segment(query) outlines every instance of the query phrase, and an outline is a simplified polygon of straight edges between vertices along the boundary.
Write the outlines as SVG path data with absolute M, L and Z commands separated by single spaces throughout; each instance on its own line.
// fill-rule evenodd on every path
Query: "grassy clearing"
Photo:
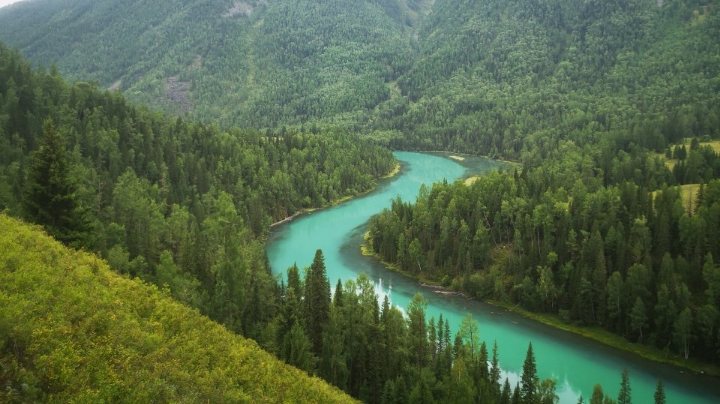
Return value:
M 694 211 L 697 198 L 698 192 L 700 188 L 700 184 L 687 184 L 679 186 L 681 193 L 683 205 L 686 211 Z M 653 200 L 658 192 L 657 191 L 652 193 Z
M 700 184 L 687 184 L 681 186 L 681 192 L 683 204 L 686 210 L 690 210 L 694 211 L 695 207 L 694 206 L 697 199 L 698 192 L 700 188 Z
M 665 164 L 668 168 L 668 169 L 672 170 L 679 160 L 676 159 L 670 159 L 666 158 L 665 153 L 652 153 L 652 156 L 664 160 Z M 720 154 L 720 140 L 714 140 L 707 142 L 699 142 L 699 146 L 708 146 L 712 148 L 714 152 Z M 688 152 L 692 141 L 692 138 L 685 138 L 683 142 Z M 672 145 L 672 150 L 679 145 Z

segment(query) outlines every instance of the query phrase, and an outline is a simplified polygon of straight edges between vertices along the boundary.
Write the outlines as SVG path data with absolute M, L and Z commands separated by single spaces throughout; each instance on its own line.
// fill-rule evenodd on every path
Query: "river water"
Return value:
M 700 375 L 693 375 L 671 366 L 658 364 L 569 333 L 563 332 L 484 303 L 457 296 L 444 296 L 422 287 L 413 280 L 387 270 L 374 259 L 362 256 L 360 248 L 369 218 L 390 205 L 390 200 L 399 195 L 405 201 L 414 201 L 421 185 L 446 180 L 452 181 L 472 173 L 479 173 L 499 167 L 500 163 L 482 158 L 471 158 L 461 164 L 443 156 L 396 151 L 395 156 L 402 164 L 402 171 L 394 179 L 383 181 L 372 193 L 328 209 L 303 216 L 273 229 L 267 249 L 271 267 L 275 274 L 283 273 L 295 262 L 300 268 L 311 265 L 316 249 L 322 249 L 331 286 L 339 279 L 348 280 L 365 271 L 375 283 L 378 296 L 388 295 L 393 305 L 405 308 L 416 292 L 421 291 L 428 301 L 427 318 L 442 316 L 451 322 L 453 333 L 457 331 L 463 317 L 469 312 L 478 323 L 481 339 L 486 341 L 490 350 L 494 339 L 498 341 L 501 367 L 513 386 L 521 372 L 528 344 L 532 342 L 537 364 L 538 374 L 541 379 L 551 377 L 557 380 L 557 391 L 561 404 L 575 404 L 580 395 L 589 400 L 594 385 L 599 382 L 607 394 L 617 397 L 623 368 L 628 368 L 631 382 L 633 402 L 637 404 L 652 403 L 657 379 L 663 378 L 668 403 L 699 404 L 720 404 L 720 380 Z

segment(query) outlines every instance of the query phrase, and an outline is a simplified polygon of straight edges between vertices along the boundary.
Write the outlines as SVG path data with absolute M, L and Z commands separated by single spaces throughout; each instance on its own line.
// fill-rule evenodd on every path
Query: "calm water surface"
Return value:
M 371 194 L 328 209 L 304 216 L 274 229 L 268 247 L 268 254 L 273 273 L 283 273 L 295 262 L 299 267 L 310 266 L 316 249 L 322 249 L 331 286 L 339 279 L 348 280 L 363 272 L 367 273 L 377 286 L 378 296 L 388 295 L 394 305 L 405 308 L 417 291 L 421 291 L 428 300 L 427 318 L 442 316 L 450 320 L 453 332 L 457 331 L 462 318 L 469 312 L 478 323 L 481 336 L 491 350 L 493 340 L 498 340 L 500 365 L 513 386 L 518 378 L 529 341 L 533 343 L 540 378 L 554 377 L 557 381 L 557 392 L 562 404 L 575 404 L 580 394 L 588 401 L 595 383 L 600 383 L 606 392 L 616 398 L 619 388 L 621 371 L 626 366 L 630 372 L 633 402 L 637 404 L 651 403 L 658 378 L 664 379 L 668 403 L 699 404 L 720 404 L 720 380 L 703 376 L 691 375 L 671 366 L 657 364 L 565 332 L 559 331 L 481 302 L 467 300 L 461 297 L 439 295 L 418 285 L 415 281 L 387 270 L 373 259 L 361 255 L 359 247 L 370 217 L 390 205 L 390 200 L 399 195 L 406 201 L 414 201 L 421 184 L 461 178 L 469 172 L 483 172 L 499 167 L 499 163 L 481 158 L 468 159 L 461 165 L 447 157 L 397 151 L 396 158 L 404 164 L 401 173 L 393 179 L 384 182 Z

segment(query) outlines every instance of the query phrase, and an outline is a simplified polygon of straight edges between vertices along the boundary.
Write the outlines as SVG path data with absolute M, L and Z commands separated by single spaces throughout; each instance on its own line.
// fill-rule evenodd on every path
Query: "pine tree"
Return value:
M 342 389 L 346 388 L 348 371 L 345 357 L 344 332 L 341 308 L 336 305 L 332 305 L 329 320 L 324 332 L 323 350 L 321 358 L 319 373 L 325 380 Z
M 476 365 L 478 368 L 478 375 L 481 381 L 486 382 L 489 380 L 488 364 L 488 353 L 486 345 L 484 341 L 480 344 L 480 353 Z
M 622 376 L 621 387 L 618 396 L 618 404 L 632 404 L 631 395 L 631 389 L 628 371 L 626 367 L 623 371 Z
M 421 293 L 417 292 L 408 307 L 408 343 L 411 354 L 411 363 L 419 369 L 424 368 L 427 364 L 428 349 L 427 344 L 427 326 L 425 320 L 425 311 L 427 306 L 427 302 Z
M 43 124 L 43 131 L 44 135 L 39 144 L 39 149 L 31 155 L 22 202 L 24 214 L 29 221 L 43 226 L 48 233 L 60 241 L 77 248 L 86 244 L 89 231 L 89 224 L 75 197 L 77 186 L 70 177 L 70 165 L 63 139 L 56 130 L 52 119 L 46 119 Z
M 655 403 L 656 404 L 666 404 L 666 398 L 664 390 L 664 384 L 662 380 L 658 380 L 658 382 L 656 390 L 654 395 Z
M 322 351 L 322 342 L 323 330 L 329 318 L 330 302 L 330 287 L 326 272 L 322 250 L 318 249 L 315 254 L 313 262 L 306 276 L 304 306 L 305 310 L 306 330 L 309 338 L 312 344 L 313 352 L 319 356 Z
M 594 387 L 592 396 L 589 403 L 592 404 L 603 404 L 604 398 L 604 393 L 601 385 L 597 383 Z
M 499 404 L 510 404 L 511 396 L 512 395 L 511 388 L 509 382 L 510 381 L 506 378 L 504 383 L 503 386 L 499 401 Z
M 515 389 L 514 387 L 513 393 L 511 399 L 511 404 L 522 404 L 523 402 L 521 396 L 521 389 L 520 387 L 517 383 Z
M 637 298 L 630 314 L 630 328 L 634 331 L 639 333 L 639 341 L 642 341 L 643 334 L 642 331 L 647 325 L 647 318 L 645 305 L 640 297 Z
M 342 282 L 339 278 L 333 295 L 333 304 L 335 307 L 339 309 L 343 307 L 343 287 Z
M 294 264 L 287 269 L 287 282 L 288 280 L 287 287 L 288 289 L 293 288 L 295 292 L 295 296 L 298 298 L 303 295 L 303 287 L 300 279 L 299 270 L 296 264 Z
M 493 346 L 491 366 L 490 373 L 490 379 L 491 387 L 493 390 L 495 399 L 499 398 L 500 392 L 500 383 L 501 371 L 499 366 L 498 351 L 498 347 L 496 339 Z
M 522 404 L 534 404 L 537 390 L 537 384 L 536 365 L 531 342 L 530 341 L 523 367 L 523 372 L 521 378 L 521 400 Z
M 294 366 L 309 373 L 313 371 L 315 359 L 310 350 L 311 346 L 310 342 L 302 328 L 298 323 L 295 323 L 284 337 L 283 350 L 285 361 L 289 364 Z

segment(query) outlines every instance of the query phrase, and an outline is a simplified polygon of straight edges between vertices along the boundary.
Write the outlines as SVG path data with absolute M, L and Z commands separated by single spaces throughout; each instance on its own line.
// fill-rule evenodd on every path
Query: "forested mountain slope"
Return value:
M 0 213 L 0 367 L 4 370 L 0 374 L 0 401 L 4 403 L 41 402 L 208 402 L 218 403 L 259 402 L 355 402 L 350 397 L 321 380 L 283 363 L 263 350 L 254 342 L 231 333 L 221 326 L 170 298 L 169 293 L 117 274 L 102 260 L 88 253 L 72 251 L 46 236 L 36 228 Z
M 291 131 L 263 132 L 234 129 L 226 133 L 214 125 L 191 123 L 128 104 L 120 94 L 100 91 L 88 83 L 67 84 L 56 72 L 34 71 L 19 54 L 0 44 L 0 210 L 45 226 L 46 231 L 64 242 L 99 253 L 118 271 L 160 285 L 167 283 L 174 297 L 202 311 L 234 331 L 257 337 L 268 318 L 274 316 L 274 305 L 266 303 L 277 285 L 265 261 L 264 238 L 271 222 L 283 219 L 302 209 L 325 206 L 341 198 L 371 190 L 376 178 L 391 172 L 396 162 L 388 150 L 334 129 L 315 129 L 316 133 Z
M 416 18 L 418 6 L 399 0 L 373 2 L 340 0 L 318 2 L 313 0 L 264 2 L 252 0 L 135 1 L 34 0 L 21 3 L 0 11 L 0 38 L 22 49 L 25 55 L 36 61 L 56 62 L 60 71 L 74 79 L 97 80 L 102 86 L 122 89 L 132 100 L 147 102 L 176 112 L 189 112 L 192 117 L 253 127 L 273 127 L 281 123 L 296 123 L 372 107 L 389 97 L 385 82 L 395 79 L 410 64 L 410 50 L 407 46 L 409 26 Z
M 719 120 L 711 105 L 718 104 L 720 19 L 716 0 L 546 1 L 523 0 L 503 1 L 311 1 L 235 2 L 229 1 L 155 2 L 60 1 L 31 0 L 0 11 L 0 36 L 33 60 L 48 63 L 55 59 L 60 71 L 80 80 L 97 79 L 104 88 L 117 84 L 132 100 L 140 100 L 207 121 L 265 128 L 307 122 L 331 123 L 372 134 L 376 138 L 401 148 L 446 149 L 518 158 L 521 151 L 541 142 L 554 143 L 563 137 L 581 141 L 593 136 L 631 130 L 642 144 L 662 151 L 664 138 L 708 131 Z
M 477 2 L 439 0 L 419 32 L 419 54 L 411 69 L 397 82 L 404 96 L 385 116 L 388 130 L 397 129 L 401 134 L 395 144 L 401 147 L 435 147 L 517 158 L 523 149 L 532 152 L 538 144 L 557 145 L 558 140 L 568 138 L 581 142 L 622 132 L 631 132 L 635 143 L 662 150 L 665 136 L 675 140 L 693 133 L 707 135 L 710 121 L 716 126 L 720 69 L 718 62 L 720 23 L 716 1 L 675 1 L 657 2 L 653 0 L 607 1 L 529 0 Z

